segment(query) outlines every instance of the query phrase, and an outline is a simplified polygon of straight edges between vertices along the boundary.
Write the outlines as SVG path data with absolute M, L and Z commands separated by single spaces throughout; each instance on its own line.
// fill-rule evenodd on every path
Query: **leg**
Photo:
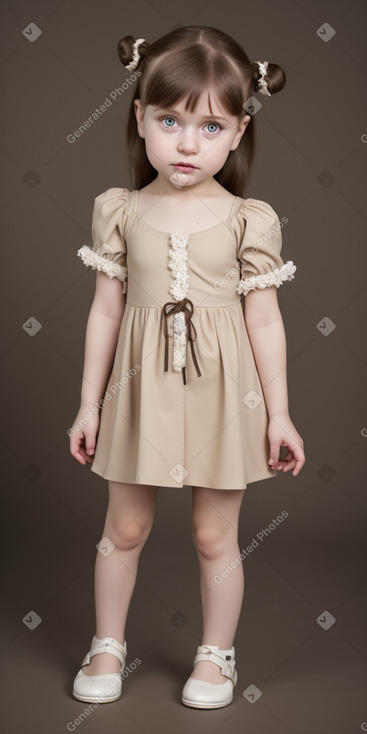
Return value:
M 116 547 L 106 557 L 97 551 L 95 570 L 95 587 L 96 637 L 113 637 L 123 645 L 125 641 L 125 627 L 129 606 L 136 580 L 139 555 L 150 533 L 154 517 L 155 501 L 160 487 L 150 485 L 128 484 L 109 481 L 109 503 L 102 537 L 108 537 Z M 86 675 L 120 672 L 120 663 L 116 657 L 108 653 L 101 653 L 92 657 L 91 662 L 81 668 Z
M 238 521 L 244 490 L 219 490 L 193 486 L 193 507 L 192 526 L 193 536 L 200 564 L 200 579 L 203 619 L 203 633 L 202 644 L 217 645 L 221 649 L 230 649 L 234 643 L 234 639 L 242 606 L 244 587 L 244 573 L 241 561 L 220 584 L 214 580 L 236 559 L 240 552 L 238 544 Z M 191 677 L 213 683 L 224 683 L 228 678 L 222 675 L 219 667 L 208 661 L 199 661 L 195 666 Z

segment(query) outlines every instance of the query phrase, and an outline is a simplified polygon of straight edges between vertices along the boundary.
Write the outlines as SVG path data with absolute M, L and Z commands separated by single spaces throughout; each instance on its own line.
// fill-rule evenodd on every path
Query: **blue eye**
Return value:
M 172 117 L 166 117 L 162 119 L 163 122 L 167 120 L 172 120 L 174 123 L 174 118 Z M 168 127 L 171 127 L 169 124 Z
M 218 129 L 222 129 L 222 128 L 219 124 L 214 122 L 207 123 L 208 127 L 209 125 L 213 125 L 217 127 Z M 212 131 L 208 131 L 211 132 L 216 132 L 216 130 Z

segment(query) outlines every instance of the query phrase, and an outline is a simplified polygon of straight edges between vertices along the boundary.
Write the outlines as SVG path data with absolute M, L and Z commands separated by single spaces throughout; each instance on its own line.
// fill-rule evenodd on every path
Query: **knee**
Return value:
M 144 545 L 149 535 L 151 528 L 151 524 L 148 525 L 133 521 L 126 525 L 114 525 L 110 532 L 110 534 L 106 533 L 118 550 L 133 550 L 133 549 Z
M 228 538 L 218 526 L 213 526 L 201 525 L 199 526 L 193 526 L 192 532 L 193 534 L 194 543 L 199 554 L 204 556 L 209 559 L 214 559 L 219 557 L 223 553 L 228 542 Z

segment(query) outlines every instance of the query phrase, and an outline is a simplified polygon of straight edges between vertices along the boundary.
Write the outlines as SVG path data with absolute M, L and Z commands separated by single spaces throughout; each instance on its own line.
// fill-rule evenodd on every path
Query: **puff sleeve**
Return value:
M 127 294 L 127 268 L 126 264 L 127 250 L 124 235 L 126 213 L 129 203 L 129 189 L 111 188 L 101 194 L 95 198 L 92 220 L 92 238 L 93 246 L 84 245 L 78 250 L 77 254 L 82 260 L 84 264 L 107 274 L 109 278 L 117 277 L 122 283 L 122 293 Z
M 246 199 L 238 211 L 235 224 L 238 245 L 237 256 L 240 266 L 240 279 L 236 289 L 237 293 L 246 295 L 250 290 L 261 289 L 275 285 L 277 288 L 287 280 L 293 280 L 296 267 L 292 261 L 284 262 L 281 257 L 282 241 L 282 226 L 274 209 L 266 202 L 256 199 Z

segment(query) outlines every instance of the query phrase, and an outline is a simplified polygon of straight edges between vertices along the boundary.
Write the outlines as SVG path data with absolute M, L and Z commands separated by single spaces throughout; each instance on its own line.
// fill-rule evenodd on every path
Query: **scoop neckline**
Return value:
M 233 209 L 237 200 L 242 197 L 235 196 L 234 200 L 233 200 L 229 215 L 227 218 L 208 228 L 190 233 L 180 234 L 178 232 L 170 231 L 163 231 L 158 229 L 154 227 L 137 216 L 137 211 L 131 205 L 131 198 L 132 194 L 137 193 L 137 205 L 139 201 L 139 190 L 135 188 L 130 194 L 130 207 L 131 209 L 139 220 L 141 222 L 147 227 L 157 233 L 167 235 L 174 235 L 182 237 L 186 236 L 191 237 L 208 232 L 216 228 L 220 225 L 225 224 L 231 220 L 233 216 Z

